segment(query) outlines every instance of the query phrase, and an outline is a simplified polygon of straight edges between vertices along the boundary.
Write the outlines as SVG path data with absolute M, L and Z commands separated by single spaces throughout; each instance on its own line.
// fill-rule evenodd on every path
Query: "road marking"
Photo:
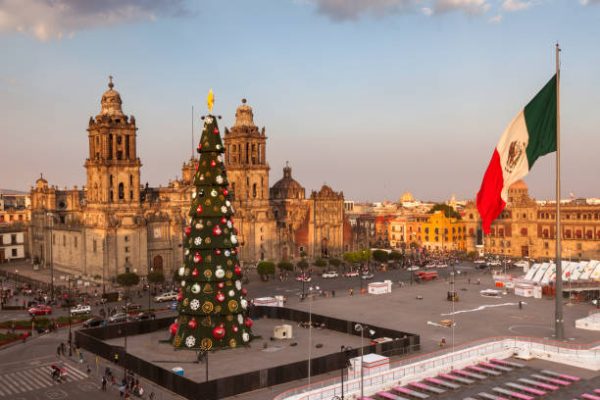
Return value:
M 504 303 L 500 304 L 496 304 L 484 305 L 478 307 L 474 309 L 464 310 L 459 310 L 454 312 L 448 313 L 443 313 L 439 315 L 443 316 L 449 316 L 458 314 L 471 312 L 482 311 L 488 308 L 493 308 L 507 306 L 516 306 L 519 304 L 517 303 Z
M 66 392 L 56 388 L 60 383 L 54 381 L 51 376 L 51 364 L 48 364 L 20 370 L 4 374 L 0 374 L 0 398 L 4 398 L 8 397 L 13 400 L 15 394 L 33 391 L 48 388 L 52 388 L 44 394 L 49 398 L 56 399 L 66 397 Z M 63 381 L 65 383 L 80 381 L 87 379 L 88 377 L 85 373 L 68 364 L 64 363 L 62 366 L 66 369 L 67 373 Z

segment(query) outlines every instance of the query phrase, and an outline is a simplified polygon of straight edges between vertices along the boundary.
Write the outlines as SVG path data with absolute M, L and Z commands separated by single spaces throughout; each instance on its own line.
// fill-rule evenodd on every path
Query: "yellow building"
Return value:
M 421 223 L 421 234 L 422 240 L 421 245 L 428 250 L 465 250 L 465 245 L 466 229 L 463 221 L 456 218 L 446 217 L 442 211 L 436 211 L 430 215 L 426 222 Z

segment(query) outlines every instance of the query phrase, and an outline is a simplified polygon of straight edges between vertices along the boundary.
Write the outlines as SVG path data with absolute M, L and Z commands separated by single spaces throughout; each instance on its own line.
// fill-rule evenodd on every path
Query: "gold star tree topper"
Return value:
M 214 94 L 212 89 L 210 89 L 208 93 L 207 100 L 207 104 L 209 113 L 212 113 L 213 108 L 214 104 Z

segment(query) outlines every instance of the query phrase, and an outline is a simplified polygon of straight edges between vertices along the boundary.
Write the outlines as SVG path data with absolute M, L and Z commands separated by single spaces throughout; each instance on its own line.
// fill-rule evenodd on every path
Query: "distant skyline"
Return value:
M 215 113 L 222 115 L 220 127 L 231 127 L 240 98 L 247 98 L 259 127 L 266 126 L 270 184 L 280 179 L 286 160 L 293 167 L 293 176 L 310 192 L 326 183 L 350 200 L 395 201 L 408 190 L 421 200 L 474 199 L 497 140 L 508 123 L 554 73 L 554 44 L 558 39 L 562 48 L 562 141 L 563 197 L 599 197 L 600 101 L 600 0 L 259 0 L 255 1 L 111 0 L 92 2 L 77 0 L 0 0 L 0 95 L 2 154 L 0 165 L 0 188 L 28 190 L 42 171 L 49 182 L 60 187 L 86 184 L 83 165 L 88 151 L 86 127 L 89 117 L 97 114 L 110 74 L 122 96 L 124 113 L 135 115 L 138 127 L 138 153 L 142 162 L 142 182 L 162 186 L 181 174 L 181 164 L 191 156 L 191 106 L 195 106 L 195 140 L 199 140 L 200 115 L 206 113 L 205 96 L 211 87 L 215 93 Z M 532 196 L 540 200 L 554 199 L 554 154 L 541 158 L 526 180 Z

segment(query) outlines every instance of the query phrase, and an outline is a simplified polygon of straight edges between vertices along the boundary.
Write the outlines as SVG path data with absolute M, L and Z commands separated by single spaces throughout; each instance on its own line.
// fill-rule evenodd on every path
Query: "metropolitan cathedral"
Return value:
M 88 176 L 85 187 L 60 190 L 40 177 L 31 190 L 31 251 L 34 261 L 46 267 L 52 262 L 55 268 L 79 275 L 100 276 L 108 279 L 128 269 L 144 276 L 151 270 L 164 272 L 167 277 L 183 263 L 183 236 L 190 205 L 193 179 L 197 158 L 193 158 L 183 164 L 181 178 L 171 181 L 167 187 L 154 188 L 140 182 L 141 160 L 137 152 L 138 130 L 134 116 L 123 114 L 121 95 L 115 89 L 111 78 L 107 90 L 102 96 L 100 113 L 89 119 L 88 128 L 89 152 L 84 165 Z M 253 109 L 243 101 L 236 111 L 234 125 L 224 131 L 225 160 L 235 212 L 234 220 L 240 245 L 240 259 L 245 263 L 255 263 L 261 260 L 293 260 L 303 255 L 314 257 L 338 256 L 350 247 L 351 229 L 345 218 L 343 192 L 336 192 L 326 185 L 306 198 L 306 191 L 292 176 L 292 169 L 287 163 L 283 170 L 283 177 L 270 188 L 269 183 L 269 165 L 266 158 L 267 139 L 264 126 L 261 130 L 254 123 Z

